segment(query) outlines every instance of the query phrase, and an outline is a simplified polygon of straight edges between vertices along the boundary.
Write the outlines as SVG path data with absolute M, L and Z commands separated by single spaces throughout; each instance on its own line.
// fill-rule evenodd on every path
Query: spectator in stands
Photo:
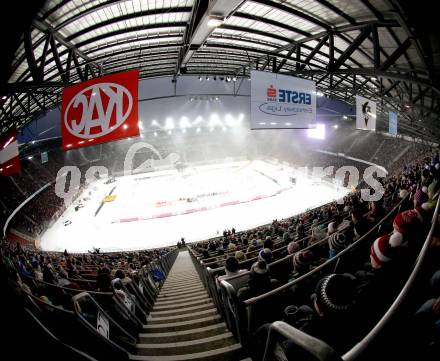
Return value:
M 367 221 L 367 220 L 364 216 L 363 218 L 362 212 L 360 209 L 356 208 L 351 211 L 351 217 L 353 224 L 355 236 L 356 238 L 360 238 L 361 237 L 370 229 L 371 223 Z
M 42 301 L 49 304 L 53 304 L 47 295 L 47 290 L 44 286 L 40 285 L 39 285 L 36 290 L 35 293 L 36 296 Z
M 440 181 L 432 181 L 427 188 L 428 200 L 428 201 L 423 204 L 422 207 L 425 211 L 430 212 L 432 212 L 435 208 L 438 199 L 440 187 Z
M 317 218 L 315 218 L 312 223 L 311 229 L 312 243 L 314 243 L 318 242 L 322 240 L 327 236 L 325 228 L 323 225 L 317 224 L 319 223 L 319 219 Z
M 409 196 L 410 192 L 406 189 L 401 189 L 399 193 L 399 196 L 397 200 L 395 205 L 402 201 L 400 208 L 402 211 L 410 209 L 413 207 L 413 203 L 410 198 Z
M 334 220 L 328 224 L 327 235 L 330 235 L 339 230 L 340 230 L 343 223 L 343 220 L 342 215 L 338 214 L 334 217 Z
M 298 252 L 297 252 L 292 259 L 293 260 L 294 272 L 295 272 L 297 276 L 304 274 L 310 271 L 312 267 L 312 265 L 315 259 L 315 257 L 311 250 L 306 250 Z
M 219 276 L 217 279 L 217 286 L 220 287 L 220 281 L 229 277 L 235 276 L 247 271 L 247 270 L 239 268 L 239 262 L 236 257 L 232 256 L 230 256 L 226 259 L 225 264 L 225 275 Z
M 263 244 L 263 248 L 268 249 L 270 249 L 272 252 L 274 248 L 274 243 L 271 237 L 272 236 L 266 236 L 265 240 Z
M 125 286 L 132 282 L 131 278 L 128 277 L 123 270 L 119 269 L 118 269 L 115 274 L 115 277 L 120 279 L 123 285 L 125 285 Z
M 415 192 L 415 193 L 413 201 L 414 208 L 416 208 L 419 206 L 423 206 L 421 205 L 428 201 L 429 198 L 427 193 L 425 192 L 420 188 Z
M 291 241 L 293 240 L 295 236 L 294 233 L 294 228 L 293 226 L 289 226 L 287 229 L 287 231 L 283 233 L 283 239 L 286 245 Z
M 300 240 L 306 237 L 305 227 L 303 223 L 299 223 L 296 228 L 296 235 L 295 240 Z
M 287 251 L 289 255 L 291 255 L 299 251 L 300 250 L 300 246 L 298 242 L 292 241 L 287 245 Z
M 52 265 L 49 263 L 43 266 L 43 281 L 51 284 L 55 283 L 56 278 L 54 274 Z
M 366 216 L 367 220 L 368 220 L 373 223 L 376 223 L 382 219 L 385 215 L 384 209 L 382 201 L 373 201 L 369 202 L 369 211 Z
M 400 246 L 403 242 L 407 243 L 412 240 L 415 240 L 423 226 L 425 211 L 420 207 L 412 209 L 398 213 L 394 219 L 393 224 L 393 232 L 390 238 L 390 243 L 393 247 Z
M 258 260 L 260 261 L 264 261 L 268 264 L 272 262 L 273 260 L 273 255 L 271 249 L 267 248 L 264 248 L 260 250 L 258 254 Z
M 244 252 L 240 250 L 235 252 L 235 258 L 239 261 L 237 262 L 242 262 L 246 260 L 246 256 Z
M 421 176 L 421 183 L 422 187 L 427 187 L 433 182 L 433 178 L 431 173 L 430 170 L 425 168 L 426 169 L 423 169 Z
M 248 254 L 253 252 L 254 250 L 255 252 L 256 247 L 252 244 L 250 244 L 247 249 L 246 252 Z
M 237 295 L 240 300 L 245 300 L 259 295 L 267 292 L 274 288 L 278 285 L 278 281 L 274 279 L 271 279 L 269 270 L 265 261 L 258 261 L 252 265 L 250 272 L 250 277 L 247 286 L 243 287 L 238 290 Z
M 101 292 L 110 292 L 112 291 L 111 284 L 112 279 L 110 275 L 110 269 L 109 272 L 102 272 L 98 274 L 97 278 L 96 287 L 96 291 Z
M 400 237 L 395 237 L 391 234 L 387 234 L 376 239 L 370 249 L 370 263 L 366 264 L 363 269 L 358 270 L 355 274 L 358 281 L 357 287 L 359 296 L 359 309 L 365 310 L 363 319 L 361 323 L 365 330 L 374 325 L 372 320 L 377 320 L 378 316 L 383 314 L 390 305 L 394 297 L 404 281 L 403 275 L 407 269 L 408 260 L 405 257 L 405 248 L 401 246 Z M 380 298 L 376 297 L 381 294 Z
M 329 259 L 334 257 L 341 251 L 347 247 L 348 243 L 349 243 L 347 238 L 343 232 L 336 232 L 332 234 L 331 234 L 328 239 L 329 253 Z
M 235 243 L 231 242 L 230 244 L 229 242 L 228 248 L 228 252 L 232 252 L 236 251 L 237 247 Z
M 13 273 L 15 276 L 15 281 L 19 288 L 23 291 L 29 294 L 32 294 L 31 290 L 27 284 L 23 282 L 18 272 L 13 272 Z
M 203 249 L 202 253 L 203 257 L 203 259 L 207 259 L 211 257 L 210 256 L 208 249 Z
M 284 320 L 296 328 L 327 343 L 338 352 L 342 353 L 352 346 L 356 336 L 353 327 L 356 321 L 354 317 L 354 309 L 356 298 L 356 286 L 355 277 L 349 274 L 331 274 L 321 279 L 316 285 L 315 292 L 311 297 L 313 307 L 306 305 L 297 306 L 293 305 L 286 307 L 284 311 Z M 285 341 L 280 345 L 288 360 L 297 358 L 298 354 L 298 350 L 293 343 L 289 341 Z M 257 332 L 255 337 L 258 343 L 266 339 L 269 328 L 269 323 L 261 327 Z M 261 348 L 256 343 L 255 347 L 257 351 L 254 356 L 258 359 L 263 354 Z
M 43 273 L 41 270 L 40 264 L 39 263 L 37 259 L 34 259 L 32 262 L 33 273 L 33 277 L 38 280 L 41 281 L 43 280 Z

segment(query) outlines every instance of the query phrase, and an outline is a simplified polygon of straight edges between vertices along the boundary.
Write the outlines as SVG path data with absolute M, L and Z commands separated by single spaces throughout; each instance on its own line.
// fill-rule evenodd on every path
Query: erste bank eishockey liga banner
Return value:
M 65 88 L 62 95 L 62 139 L 63 149 L 67 150 L 135 136 L 139 136 L 138 113 L 138 83 L 139 71 L 130 71 L 97 78 Z
M 260 71 L 251 71 L 251 129 L 308 128 L 313 128 L 316 121 L 316 86 L 314 81 L 307 80 L 295 77 Z

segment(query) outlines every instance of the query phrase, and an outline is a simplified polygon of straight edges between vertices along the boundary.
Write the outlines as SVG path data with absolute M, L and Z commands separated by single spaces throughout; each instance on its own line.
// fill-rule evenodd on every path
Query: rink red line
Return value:
M 128 222 L 138 221 L 139 219 L 139 217 L 133 217 L 131 218 L 126 218 L 117 220 L 121 223 Z
M 218 205 L 210 207 L 203 207 L 188 209 L 183 211 L 177 212 L 171 212 L 163 213 L 146 217 L 137 217 L 118 219 L 111 222 L 114 223 L 122 223 L 131 222 L 154 219 L 163 218 L 194 213 L 215 209 L 228 206 L 241 204 L 263 199 L 275 196 L 291 188 L 292 187 L 287 187 L 279 190 L 269 195 L 262 195 L 258 196 L 245 200 L 240 201 L 238 200 L 222 203 Z
M 242 201 L 236 200 L 237 201 L 233 201 L 222 203 L 221 202 L 220 207 L 228 206 L 232 205 L 241 204 L 239 203 L 243 203 L 246 201 Z
M 156 215 L 155 215 L 152 217 L 150 218 L 164 218 L 169 217 L 177 214 L 170 212 L 167 213 L 164 213 Z

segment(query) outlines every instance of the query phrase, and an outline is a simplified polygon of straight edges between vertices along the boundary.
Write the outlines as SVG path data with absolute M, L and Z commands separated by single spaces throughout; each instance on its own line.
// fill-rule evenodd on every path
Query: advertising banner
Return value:
M 21 168 L 20 164 L 17 137 L 17 133 L 16 129 L 12 129 L 5 134 L 0 138 L 0 176 L 9 176 L 20 172 Z
M 139 135 L 138 112 L 138 71 L 130 71 L 97 78 L 65 88 L 62 94 L 62 141 L 63 149 L 67 150 L 102 143 Z
M 308 80 L 295 77 L 260 71 L 251 71 L 251 129 L 277 129 L 294 128 L 301 129 L 314 127 L 316 119 L 316 89 L 315 82 Z

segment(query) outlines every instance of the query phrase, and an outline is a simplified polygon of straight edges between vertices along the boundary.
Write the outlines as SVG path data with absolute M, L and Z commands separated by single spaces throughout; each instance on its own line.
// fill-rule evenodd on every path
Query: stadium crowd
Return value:
M 386 191 L 380 200 L 368 202 L 362 199 L 359 188 L 339 202 L 334 202 L 287 219 L 275 220 L 269 225 L 241 232 L 231 229 L 224 230 L 222 237 L 194 244 L 192 248 L 211 269 L 222 269 L 217 280 L 217 289 L 220 289 L 221 282 L 248 274 L 250 279 L 237 289 L 238 300 L 242 302 L 264 294 L 282 285 L 292 282 L 333 258 L 360 239 L 392 209 L 400 204 L 399 210 L 391 225 L 382 227 L 382 232 L 364 252 L 361 258 L 369 262 L 360 262 L 356 257 L 345 262 L 344 268 L 350 272 L 323 274 L 319 273 L 289 287 L 282 302 L 271 300 L 258 320 L 259 327 L 254 330 L 255 359 L 262 354 L 259 346 L 267 336 L 268 326 L 267 321 L 273 321 L 274 314 L 296 327 L 327 342 L 339 352 L 343 352 L 365 332 L 389 306 L 402 284 L 403 276 L 408 273 L 408 266 L 419 248 L 436 204 L 440 188 L 439 154 L 421 155 L 422 161 L 406 162 L 401 171 L 379 180 Z M 69 255 L 67 251 L 62 255 L 42 252 L 3 241 L 0 247 L 2 270 L 16 295 L 31 295 L 42 302 L 72 310 L 72 291 L 112 292 L 115 278 L 125 286 L 138 281 L 137 274 L 168 253 L 171 249 L 163 249 L 130 253 Z M 429 356 L 438 344 L 437 331 L 439 315 L 438 271 L 433 269 L 430 289 L 422 295 L 426 298 L 420 304 L 420 308 L 409 321 L 421 330 L 415 341 L 417 345 L 426 345 L 429 339 Z M 51 188 L 41 196 L 47 201 L 36 202 L 26 207 L 23 214 L 30 219 L 27 231 L 31 233 L 42 231 L 29 225 L 44 226 L 62 206 L 55 197 Z M 271 264 L 287 257 L 290 267 L 271 268 Z M 335 333 L 332 327 L 336 321 L 342 326 L 343 333 Z M 287 342 L 282 345 L 286 353 L 293 352 L 292 345 Z M 123 289 L 117 288 L 118 297 L 125 298 Z M 155 280 L 164 279 L 159 270 Z
M 385 222 L 370 247 L 364 248 L 359 257 L 344 258 L 342 269 L 346 272 L 315 273 L 277 295 L 282 297 L 267 296 L 252 313 L 256 315 L 257 322 L 250 349 L 255 350 L 253 357 L 257 360 L 263 355 L 270 323 L 280 318 L 297 328 L 326 342 L 339 352 L 345 352 L 370 330 L 391 304 L 402 286 L 425 238 L 440 191 L 440 169 L 439 156 L 436 152 L 422 157 L 421 161 L 406 163 L 400 171 L 382 180 L 385 193 L 379 201 L 364 202 L 357 191 L 344 198 L 343 204 L 334 203 L 285 220 L 274 220 L 272 224 L 247 231 L 225 230 L 222 237 L 195 244 L 192 249 L 202 259 L 202 264 L 215 272 L 223 268 L 224 272 L 217 273 L 217 290 L 222 281 L 234 280 L 238 299 L 242 302 L 264 295 L 280 286 L 293 281 L 320 266 L 366 234 L 395 207 L 399 205 L 398 213 L 391 219 L 391 223 Z M 438 326 L 440 322 L 439 273 L 437 269 L 440 259 L 438 248 L 433 241 L 432 254 L 434 267 L 429 289 L 425 293 L 429 298 L 414 315 L 408 317 L 407 322 L 421 330 L 409 351 L 416 354 L 423 348 L 427 360 L 434 360 L 440 345 Z M 284 352 L 292 357 L 298 350 L 294 344 L 286 341 L 283 345 Z M 275 267 L 290 253 L 291 267 Z M 247 273 L 249 278 L 244 284 L 237 281 Z M 341 331 L 335 332 L 335 323 Z
M 0 253 L 2 272 L 7 275 L 9 285 L 17 296 L 33 295 L 46 303 L 72 310 L 71 295 L 67 290 L 106 292 L 112 292 L 112 280 L 119 279 L 125 284 L 134 281 L 138 281 L 138 274 L 147 268 L 151 269 L 152 262 L 168 254 L 174 248 L 165 248 L 135 252 L 107 253 L 69 254 L 66 249 L 63 253 L 54 253 L 42 252 L 28 246 L 22 246 L 18 243 L 13 243 L 3 240 L 0 245 Z M 162 271 L 157 267 L 155 275 L 157 281 L 162 281 L 164 276 Z

